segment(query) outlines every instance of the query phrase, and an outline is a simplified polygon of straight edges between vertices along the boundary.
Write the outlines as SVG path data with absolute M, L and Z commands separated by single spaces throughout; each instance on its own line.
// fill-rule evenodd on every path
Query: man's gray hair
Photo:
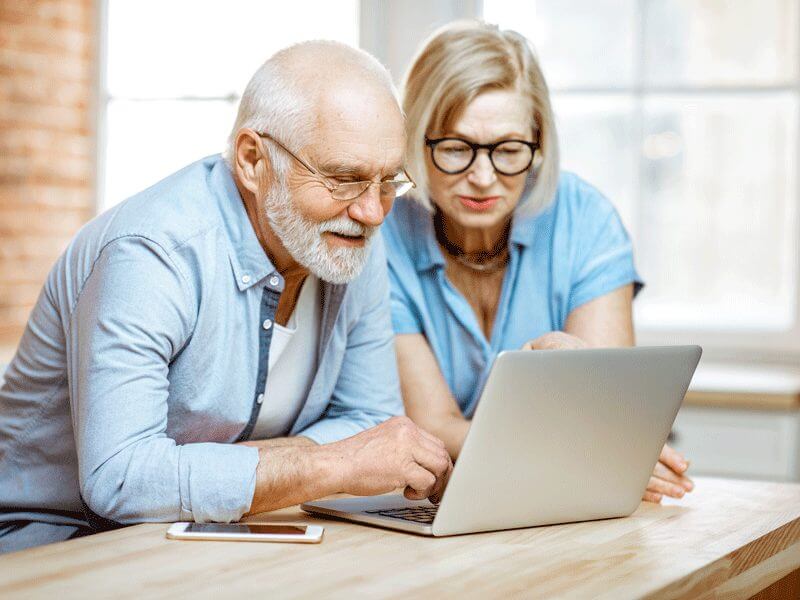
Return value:
M 239 129 L 248 128 L 258 132 L 267 132 L 295 152 L 309 143 L 314 126 L 314 109 L 317 103 L 318 93 L 328 81 L 337 77 L 332 71 L 338 66 L 352 66 L 359 73 L 386 87 L 399 104 L 399 95 L 386 68 L 369 53 L 338 42 L 323 40 L 315 40 L 298 43 L 279 51 L 269 58 L 254 74 L 241 97 L 237 117 L 228 139 L 228 143 L 223 156 L 229 166 L 233 167 L 236 139 Z M 289 158 L 272 144 L 265 144 L 273 165 L 279 173 L 285 172 Z M 352 82 L 357 88 L 359 82 Z

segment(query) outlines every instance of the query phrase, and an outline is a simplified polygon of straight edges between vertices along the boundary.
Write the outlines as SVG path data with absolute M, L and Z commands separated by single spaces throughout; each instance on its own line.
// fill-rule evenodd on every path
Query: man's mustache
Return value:
M 372 236 L 377 228 L 373 226 L 367 226 L 352 220 L 346 217 L 338 217 L 324 222 L 320 225 L 319 232 L 321 233 L 330 232 L 343 235 L 352 236 L 362 236 L 368 239 Z

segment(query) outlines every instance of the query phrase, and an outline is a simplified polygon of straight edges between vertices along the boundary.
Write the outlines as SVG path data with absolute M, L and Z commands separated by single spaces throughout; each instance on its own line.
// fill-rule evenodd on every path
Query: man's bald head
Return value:
M 323 110 L 333 98 L 358 95 L 370 98 L 390 99 L 391 106 L 401 114 L 397 91 L 387 70 L 371 54 L 338 42 L 318 40 L 300 43 L 281 50 L 268 59 L 256 72 L 248 84 L 241 99 L 237 119 L 229 137 L 225 158 L 231 163 L 237 134 L 242 127 L 269 133 L 288 146 L 299 149 L 312 141 L 312 132 L 318 128 L 320 118 L 329 111 Z M 386 116 L 395 119 L 396 114 Z

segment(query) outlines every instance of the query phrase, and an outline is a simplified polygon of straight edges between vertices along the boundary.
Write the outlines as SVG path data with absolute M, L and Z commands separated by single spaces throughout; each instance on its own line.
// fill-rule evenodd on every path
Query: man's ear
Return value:
M 269 156 L 264 150 L 263 141 L 260 136 L 250 129 L 244 128 L 239 130 L 236 137 L 233 161 L 233 168 L 237 178 L 247 190 L 257 195 L 259 191 L 259 183 L 271 182 L 273 177 L 273 171 Z

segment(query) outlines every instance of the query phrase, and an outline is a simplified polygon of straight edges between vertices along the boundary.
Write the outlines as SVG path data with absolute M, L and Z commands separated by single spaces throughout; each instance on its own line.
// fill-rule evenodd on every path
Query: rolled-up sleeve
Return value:
M 394 345 L 394 334 L 391 323 L 388 280 L 385 253 L 382 240 L 377 239 L 373 241 L 370 260 L 357 285 L 348 290 L 348 294 L 359 294 L 359 302 L 363 307 L 347 333 L 346 348 L 338 378 L 329 404 L 322 418 L 298 434 L 321 444 L 336 441 L 356 434 L 403 412 Z
M 100 254 L 76 301 L 67 327 L 68 377 L 78 460 L 81 497 L 89 508 L 100 516 L 121 523 L 186 520 L 205 521 L 237 521 L 249 509 L 254 493 L 258 453 L 257 448 L 219 443 L 196 443 L 180 445 L 167 436 L 170 362 L 190 339 L 196 310 L 188 281 L 161 245 L 139 236 L 126 236 L 109 243 Z

